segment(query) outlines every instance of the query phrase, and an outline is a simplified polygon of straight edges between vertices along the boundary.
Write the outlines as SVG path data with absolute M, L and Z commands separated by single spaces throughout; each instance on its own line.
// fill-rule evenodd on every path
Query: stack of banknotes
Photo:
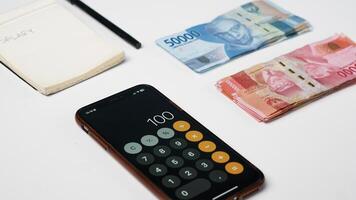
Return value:
M 258 49 L 271 45 L 289 38 L 311 30 L 310 24 L 304 19 L 289 12 L 266 0 L 258 0 L 243 5 L 220 16 L 219 16 L 209 23 L 199 25 L 186 29 L 185 31 L 162 38 L 156 41 L 157 44 L 174 56 L 194 71 L 200 73 L 207 71 L 234 58 Z
M 346 36 L 341 33 L 325 40 L 308 45 L 265 63 L 259 64 L 248 69 L 223 79 L 217 83 L 218 88 L 238 105 L 258 120 L 266 122 L 275 118 L 300 105 L 318 98 L 324 95 L 346 86 L 356 81 L 356 44 Z

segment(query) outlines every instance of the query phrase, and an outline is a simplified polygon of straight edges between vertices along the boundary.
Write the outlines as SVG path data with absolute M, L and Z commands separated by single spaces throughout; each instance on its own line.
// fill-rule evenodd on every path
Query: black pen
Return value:
M 70 3 L 77 6 L 82 10 L 91 16 L 105 26 L 116 34 L 130 44 L 136 48 L 136 49 L 140 49 L 142 45 L 140 45 L 142 44 L 126 32 L 114 24 L 110 21 L 94 10 L 79 0 L 69 0 Z

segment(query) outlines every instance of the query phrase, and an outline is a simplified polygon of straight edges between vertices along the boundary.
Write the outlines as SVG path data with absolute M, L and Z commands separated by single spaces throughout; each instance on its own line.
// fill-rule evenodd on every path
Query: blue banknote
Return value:
M 209 23 L 202 24 L 189 28 L 182 32 L 161 38 L 156 41 L 157 44 L 193 70 L 199 73 L 205 72 L 234 58 L 292 37 L 311 30 L 311 26 L 306 20 L 283 9 L 269 1 L 263 0 L 259 0 L 248 3 L 217 17 Z

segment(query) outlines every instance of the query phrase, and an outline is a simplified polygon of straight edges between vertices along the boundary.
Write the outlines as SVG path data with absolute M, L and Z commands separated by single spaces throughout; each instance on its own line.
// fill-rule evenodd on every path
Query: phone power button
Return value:
M 89 129 L 85 126 L 82 126 L 82 129 L 87 133 L 89 133 Z

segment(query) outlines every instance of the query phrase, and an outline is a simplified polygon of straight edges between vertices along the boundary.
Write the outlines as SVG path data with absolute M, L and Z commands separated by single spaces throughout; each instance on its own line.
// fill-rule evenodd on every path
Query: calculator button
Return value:
M 224 163 L 228 162 L 230 158 L 229 154 L 225 153 L 227 152 L 219 151 L 214 152 L 211 156 L 212 160 L 218 163 Z
M 173 128 L 178 131 L 182 132 L 187 131 L 190 129 L 190 124 L 188 122 L 184 121 L 177 121 L 173 124 Z
M 174 130 L 170 128 L 162 128 L 158 130 L 157 133 L 158 136 L 163 139 L 168 139 L 172 138 L 175 134 Z
M 181 183 L 181 179 L 180 181 L 179 177 L 172 175 L 168 175 L 166 176 L 162 179 L 162 183 L 165 187 L 170 188 L 174 188 L 178 187 Z
M 183 139 L 179 138 L 175 138 L 171 140 L 170 141 L 170 146 L 175 149 L 179 149 L 177 150 L 183 149 L 187 146 L 187 142 Z
M 230 162 L 225 165 L 225 170 L 229 173 L 234 175 L 241 174 L 244 170 L 244 169 L 243 165 L 237 162 Z
M 175 193 L 178 199 L 183 200 L 188 200 L 193 198 L 207 191 L 211 188 L 211 182 L 206 179 L 200 178 L 198 179 L 196 179 L 185 185 L 184 185 L 177 189 Z
M 170 156 L 172 157 L 168 157 L 166 160 L 166 164 L 168 167 L 175 168 L 179 168 L 183 166 L 184 162 L 184 161 L 181 157 L 175 156 Z
M 167 172 L 167 167 L 163 166 L 165 165 L 159 164 L 154 164 L 150 166 L 149 169 L 150 174 L 151 174 L 155 176 L 164 176 Z
M 195 165 L 198 170 L 203 171 L 209 171 L 213 169 L 214 165 L 210 160 L 206 159 L 201 159 L 197 161 Z
M 210 180 L 216 183 L 221 183 L 226 181 L 228 177 L 227 173 L 223 171 L 219 170 L 215 170 L 211 172 L 210 171 L 209 176 Z
M 159 157 L 168 157 L 166 156 L 170 155 L 171 151 L 169 147 L 165 146 L 156 146 L 153 150 L 154 155 L 158 156 Z
M 179 176 L 184 179 L 188 179 L 188 180 L 192 179 L 196 177 L 198 173 L 197 172 L 194 168 L 190 167 L 185 167 L 179 170 Z
M 201 142 L 200 142 L 198 146 L 201 151 L 206 152 L 211 152 L 215 151 L 216 147 L 215 143 L 214 143 L 210 141 L 203 141 Z
M 202 140 L 203 138 L 203 134 L 201 132 L 197 131 L 190 131 L 188 132 L 187 132 L 185 136 L 188 141 L 194 142 L 198 142 Z
M 138 154 L 140 151 L 141 153 L 142 147 L 139 143 L 133 142 L 129 142 L 131 143 L 127 143 L 124 147 L 125 152 L 129 154 Z
M 198 150 L 191 148 L 187 148 L 189 149 L 185 149 L 182 154 L 184 156 L 182 157 L 188 160 L 195 160 L 199 158 L 200 156 L 200 154 Z
M 154 145 L 158 144 L 158 138 L 156 136 L 152 135 L 146 135 L 141 138 L 141 143 L 146 146 L 156 146 Z
M 154 156 L 152 154 L 148 153 L 142 153 L 138 155 L 136 159 L 137 162 L 142 165 L 149 165 L 153 163 L 154 161 Z

